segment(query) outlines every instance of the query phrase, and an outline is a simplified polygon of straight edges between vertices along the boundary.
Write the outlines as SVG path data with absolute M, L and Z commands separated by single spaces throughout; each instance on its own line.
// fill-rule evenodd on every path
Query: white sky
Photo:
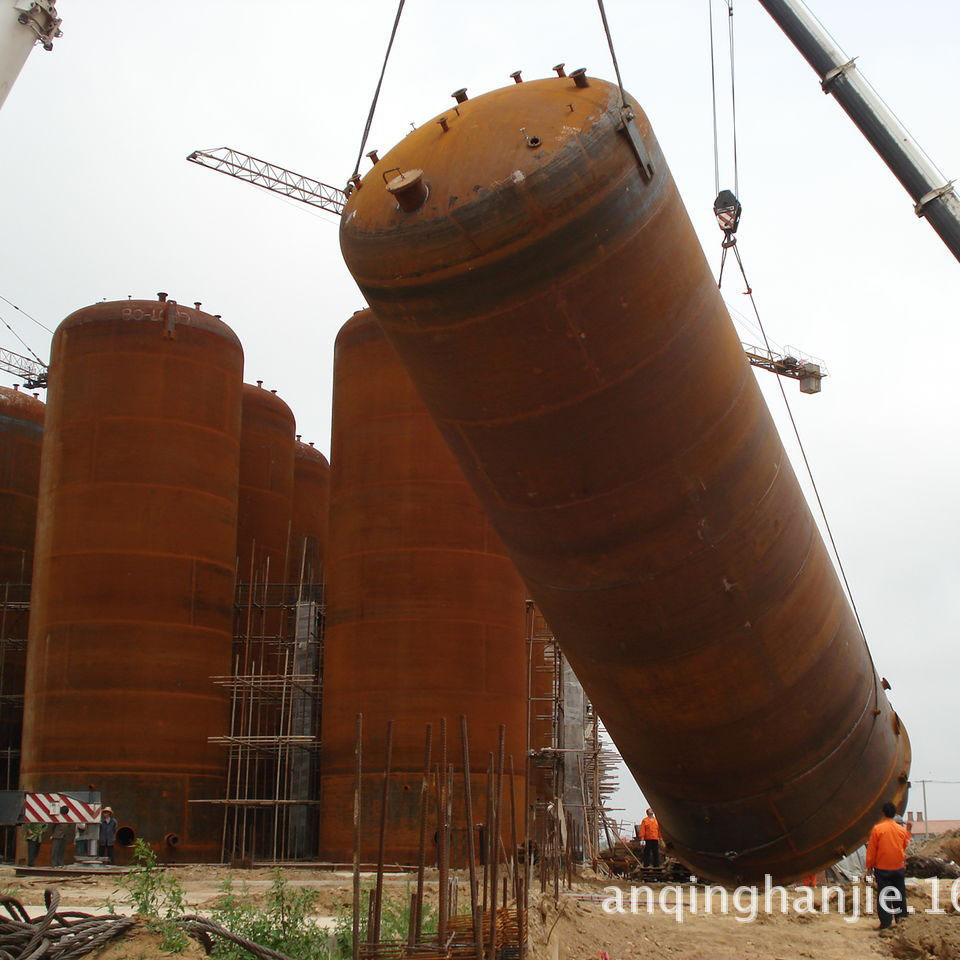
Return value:
M 0 293 L 52 327 L 73 310 L 100 299 L 153 296 L 158 289 L 222 315 L 245 343 L 248 380 L 263 379 L 290 403 L 304 437 L 328 453 L 332 346 L 336 330 L 363 303 L 339 256 L 336 219 L 184 162 L 192 149 L 229 145 L 340 186 L 351 172 L 394 11 L 394 0 L 323 2 L 59 0 L 65 35 L 51 55 L 35 49 L 0 116 Z M 950 371 L 960 350 L 956 285 L 958 266 L 928 225 L 917 219 L 907 196 L 755 0 L 736 0 L 740 196 L 745 206 L 740 245 L 770 338 L 824 358 L 831 374 L 820 397 L 801 396 L 792 381 L 787 389 L 845 562 L 879 671 L 893 683 L 892 698 L 913 739 L 915 778 L 960 780 L 956 733 L 960 614 L 956 503 L 960 458 L 955 421 L 956 391 Z M 410 128 L 449 108 L 449 92 L 465 84 L 473 96 L 506 83 L 517 67 L 530 79 L 547 75 L 558 60 L 610 79 L 612 70 L 594 0 L 491 0 L 468 3 L 408 0 L 368 147 L 386 150 Z M 645 106 L 708 253 L 718 263 L 720 235 L 710 211 L 714 195 L 707 0 L 606 0 L 626 86 Z M 959 5 L 952 0 L 811 0 L 816 13 L 949 177 L 960 176 L 960 127 L 957 123 Z M 930 817 L 960 817 L 960 786 L 929 786 Z M 50 337 L 0 302 L 1 316 L 45 359 Z M 785 437 L 782 402 L 771 374 L 759 377 Z M 619 794 L 629 820 L 641 816 L 642 800 L 632 786 Z M 744 314 L 750 305 L 733 283 L 727 297 Z M 23 352 L 11 333 L 0 326 L 0 346 Z M 725 3 L 714 0 L 718 30 L 725 29 Z M 729 151 L 725 144 L 723 186 L 730 185 Z M 919 788 L 908 807 L 920 809 Z

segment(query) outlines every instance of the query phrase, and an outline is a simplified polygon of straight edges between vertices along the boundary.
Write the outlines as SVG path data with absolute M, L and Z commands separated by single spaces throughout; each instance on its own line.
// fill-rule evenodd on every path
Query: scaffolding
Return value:
M 582 849 L 574 851 L 576 859 L 596 861 L 604 840 L 609 847 L 614 839 L 608 801 L 618 787 L 618 755 L 610 746 L 601 722 L 543 615 L 532 601 L 527 601 L 527 718 L 530 797 L 528 805 L 533 824 L 530 835 L 538 835 L 538 822 L 560 818 L 573 835 L 583 838 Z
M 23 689 L 30 610 L 30 583 L 0 583 L 0 790 L 17 790 L 19 786 L 20 744 L 24 705 Z M 14 827 L 0 827 L 0 857 L 11 861 L 15 855 L 16 832 Z
M 225 862 L 282 862 L 314 858 L 316 849 L 320 738 L 319 731 L 322 667 L 323 585 L 304 578 L 294 583 L 271 583 L 267 563 L 260 574 L 236 585 L 235 628 L 232 673 L 212 678 L 213 683 L 228 691 L 231 699 L 229 734 L 207 738 L 227 751 L 226 796 L 206 802 L 223 806 L 222 857 Z

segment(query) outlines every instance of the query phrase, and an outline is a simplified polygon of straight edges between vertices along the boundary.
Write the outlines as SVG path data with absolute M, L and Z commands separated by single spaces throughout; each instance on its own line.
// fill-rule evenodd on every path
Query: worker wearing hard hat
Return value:
M 895 918 L 899 921 L 907 916 L 907 906 L 905 884 L 905 852 L 910 840 L 909 832 L 895 821 L 896 809 L 894 803 L 888 802 L 883 805 L 884 819 L 872 828 L 867 847 L 866 868 L 873 871 L 877 887 L 877 911 L 881 930 L 890 927 Z
M 645 816 L 640 825 L 640 837 L 644 841 L 643 856 L 643 867 L 660 867 L 660 856 L 659 847 L 661 836 L 659 824 L 652 810 L 648 808 Z

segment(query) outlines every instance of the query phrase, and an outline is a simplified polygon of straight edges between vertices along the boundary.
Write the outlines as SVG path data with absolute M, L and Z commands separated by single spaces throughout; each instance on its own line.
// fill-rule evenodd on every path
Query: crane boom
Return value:
M 951 182 L 947 181 L 859 71 L 854 62 L 834 41 L 802 0 L 758 0 L 819 76 L 824 92 L 833 95 L 867 140 L 871 144 L 913 199 L 917 215 L 926 219 L 956 258 L 960 261 L 960 200 Z
M 38 42 L 48 51 L 53 49 L 53 40 L 61 36 L 61 21 L 52 0 L 0 0 L 0 108 L 4 102 L 27 59 L 34 45 Z
M 346 198 L 343 190 L 251 156 L 228 147 L 222 147 L 209 150 L 197 150 L 187 156 L 186 160 L 322 209 L 341 216 Z
M 24 386 L 29 389 L 46 388 L 48 368 L 40 362 L 0 347 L 0 370 L 16 375 L 24 378 Z
M 780 354 L 763 347 L 741 342 L 747 359 L 751 366 L 771 372 L 780 376 L 798 380 L 801 392 L 807 394 L 820 393 L 822 380 L 827 374 L 821 364 L 794 356 L 790 353 Z M 787 347 L 788 352 L 793 348 Z

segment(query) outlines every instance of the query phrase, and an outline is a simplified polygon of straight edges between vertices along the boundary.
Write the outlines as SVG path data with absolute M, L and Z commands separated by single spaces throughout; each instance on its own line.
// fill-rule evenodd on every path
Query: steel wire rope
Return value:
M 859 612 L 820 493 L 817 483 L 790 404 L 781 378 L 778 374 L 776 379 L 804 464 L 837 565 L 843 583 L 871 664 L 874 670 L 874 682 L 876 687 L 876 669 L 869 646 L 866 641 L 865 633 Z M 770 343 L 750 284 L 746 274 L 743 262 L 735 243 L 732 248 L 738 264 L 754 314 L 763 336 L 766 349 L 770 352 Z
M 734 21 L 734 13 L 733 0 L 726 0 L 728 11 L 728 29 L 731 87 L 732 134 L 733 142 L 734 193 L 739 198 L 738 151 L 737 146 L 737 120 L 736 97 L 735 66 Z
M 0 299 L 7 304 L 49 333 L 54 333 L 51 329 L 4 296 L 0 294 Z
M 405 0 L 399 0 L 398 6 L 380 74 L 369 110 L 356 162 L 350 181 L 354 181 L 358 174 L 361 161 L 371 127 L 391 51 L 397 32 Z M 348 182 L 348 192 L 350 184 Z
M 710 46 L 711 85 L 711 97 L 713 132 L 713 148 L 715 183 L 715 197 L 720 191 L 719 152 L 719 141 L 717 111 L 716 70 L 714 35 L 713 6 L 713 0 L 707 0 L 708 10 L 708 19 Z
M 732 154 L 735 196 L 739 197 L 738 144 L 737 139 L 737 112 L 735 62 L 734 13 L 733 0 L 725 0 L 728 17 L 728 51 L 730 67 L 732 137 Z M 713 131 L 714 170 L 715 178 L 715 195 L 720 193 L 719 133 L 717 103 L 717 70 L 714 35 L 713 0 L 707 0 L 711 75 L 711 100 Z
M 26 342 L 10 325 L 4 317 L 0 316 L 0 321 L 14 336 L 33 357 L 42 366 L 46 368 L 47 364 L 45 364 Z
M 149 926 L 150 918 L 118 915 L 97 916 L 77 911 L 59 911 L 60 893 L 47 887 L 44 891 L 45 910 L 42 915 L 32 918 L 21 902 L 13 897 L 0 897 L 0 906 L 10 918 L 0 918 L 0 960 L 77 960 L 92 953 L 108 942 L 122 936 L 143 921 Z M 216 938 L 237 945 L 257 960 L 294 960 L 289 956 L 236 934 L 210 918 L 189 914 L 173 920 L 186 934 L 199 941 L 208 954 L 213 952 Z
M 822 499 L 815 477 L 781 378 L 778 374 L 777 382 L 804 464 L 847 596 L 874 672 L 875 695 L 879 697 L 876 687 L 876 667 L 866 637 L 862 621 Z M 741 273 L 749 300 L 767 351 L 771 352 L 771 342 L 766 332 L 735 238 L 725 238 L 717 287 L 722 287 L 723 274 L 728 252 L 732 249 Z M 728 12 L 728 31 L 730 60 L 733 151 L 735 196 L 739 197 L 736 121 L 735 52 L 733 20 L 734 11 L 733 0 L 725 0 Z M 711 64 L 712 82 L 715 88 L 715 69 L 713 51 L 712 8 L 710 12 L 711 40 Z M 718 151 L 718 132 L 714 126 L 714 148 Z
M 626 110 L 626 98 L 620 70 L 608 21 L 603 0 L 597 0 L 603 26 L 607 42 L 616 76 L 621 99 L 621 110 Z

